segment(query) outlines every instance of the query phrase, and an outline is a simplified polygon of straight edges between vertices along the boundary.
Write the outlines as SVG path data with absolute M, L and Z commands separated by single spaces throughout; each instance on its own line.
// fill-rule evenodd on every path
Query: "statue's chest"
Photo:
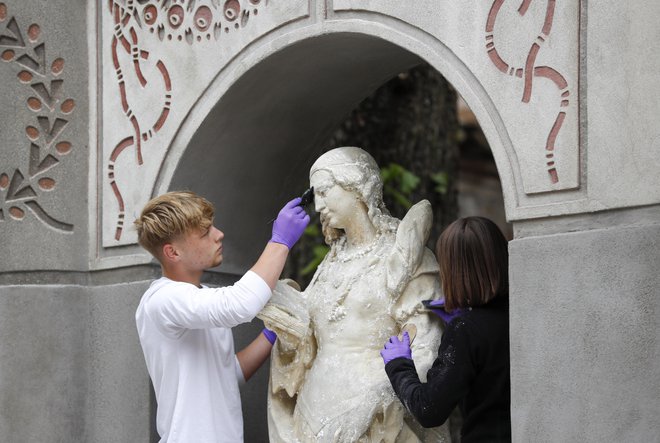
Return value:
M 342 320 L 348 315 L 352 318 L 363 316 L 371 317 L 386 314 L 389 306 L 386 288 L 386 280 L 384 260 L 381 256 L 370 255 L 345 261 L 326 261 L 323 266 L 308 296 L 309 310 L 312 320 L 318 325 Z

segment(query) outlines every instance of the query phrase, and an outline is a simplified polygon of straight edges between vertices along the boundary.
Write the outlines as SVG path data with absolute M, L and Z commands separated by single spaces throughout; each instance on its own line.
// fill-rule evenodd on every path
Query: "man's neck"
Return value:
M 201 286 L 201 280 L 202 272 L 193 272 L 169 267 L 161 266 L 163 276 L 173 281 L 189 283 L 199 287 Z

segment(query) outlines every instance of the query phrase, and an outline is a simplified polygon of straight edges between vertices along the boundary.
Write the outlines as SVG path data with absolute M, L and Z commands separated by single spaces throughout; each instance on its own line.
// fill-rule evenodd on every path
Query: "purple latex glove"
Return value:
M 279 243 L 286 245 L 290 250 L 297 241 L 298 241 L 309 222 L 310 218 L 302 207 L 300 206 L 301 198 L 297 197 L 286 204 L 280 211 L 273 224 L 271 242 Z
M 277 338 L 277 334 L 273 331 L 265 327 L 262 331 L 263 334 L 269 342 L 273 345 Z
M 447 324 L 451 322 L 455 318 L 463 314 L 465 310 L 461 308 L 455 309 L 449 313 L 445 309 L 445 304 L 444 297 L 440 299 L 436 300 L 425 301 L 424 306 L 443 320 Z
M 410 338 L 406 330 L 403 334 L 403 341 L 399 340 L 398 336 L 391 336 L 389 340 L 385 343 L 384 347 L 380 352 L 382 358 L 385 364 L 397 358 L 404 357 L 402 358 L 412 359 L 412 354 L 410 346 Z

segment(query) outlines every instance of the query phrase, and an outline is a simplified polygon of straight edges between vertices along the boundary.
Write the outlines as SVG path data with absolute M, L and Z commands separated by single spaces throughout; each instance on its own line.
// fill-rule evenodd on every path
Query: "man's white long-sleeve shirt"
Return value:
M 157 399 L 157 429 L 163 443 L 243 442 L 243 425 L 239 386 L 244 380 L 235 352 L 231 328 L 239 324 L 251 321 L 271 297 L 270 287 L 256 274 L 249 271 L 233 286 L 218 288 L 200 288 L 188 283 L 172 281 L 165 276 L 153 282 L 143 296 L 136 312 L 136 322 L 140 341 Z

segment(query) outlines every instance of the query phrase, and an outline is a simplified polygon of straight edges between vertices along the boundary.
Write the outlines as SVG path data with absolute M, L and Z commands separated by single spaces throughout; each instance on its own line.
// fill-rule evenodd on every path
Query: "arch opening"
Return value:
M 309 167 L 320 154 L 338 126 L 359 103 L 392 78 L 426 62 L 423 58 L 387 40 L 365 34 L 349 33 L 332 33 L 302 40 L 271 55 L 255 64 L 236 80 L 203 117 L 198 127 L 187 143 L 170 181 L 164 184 L 170 189 L 190 189 L 207 197 L 216 205 L 216 225 L 225 232 L 225 259 L 220 272 L 230 274 L 241 274 L 252 265 L 270 234 L 268 222 L 288 199 L 302 192 L 308 185 Z M 245 325 L 236 335 L 238 349 L 247 343 L 259 330 L 253 325 Z M 244 402 L 254 410 L 262 410 L 265 403 L 262 392 L 244 395 Z M 498 174 L 491 156 L 488 176 L 482 172 L 470 176 L 468 185 L 483 186 L 485 181 L 475 184 L 474 179 L 486 177 L 485 183 Z M 265 433 L 265 429 L 255 428 L 245 432 L 253 434 Z M 470 112 L 473 127 L 478 125 L 476 117 Z
M 309 167 L 322 151 L 323 146 L 348 113 L 375 90 L 396 75 L 425 62 L 421 57 L 404 48 L 382 38 L 360 33 L 329 33 L 299 41 L 261 60 L 239 77 L 204 117 L 185 149 L 168 184 L 168 189 L 191 189 L 209 198 L 217 207 L 217 224 L 227 235 L 225 239 L 226 260 L 222 270 L 228 273 L 242 273 L 253 263 L 270 233 L 268 222 L 288 199 L 304 190 L 307 185 Z

